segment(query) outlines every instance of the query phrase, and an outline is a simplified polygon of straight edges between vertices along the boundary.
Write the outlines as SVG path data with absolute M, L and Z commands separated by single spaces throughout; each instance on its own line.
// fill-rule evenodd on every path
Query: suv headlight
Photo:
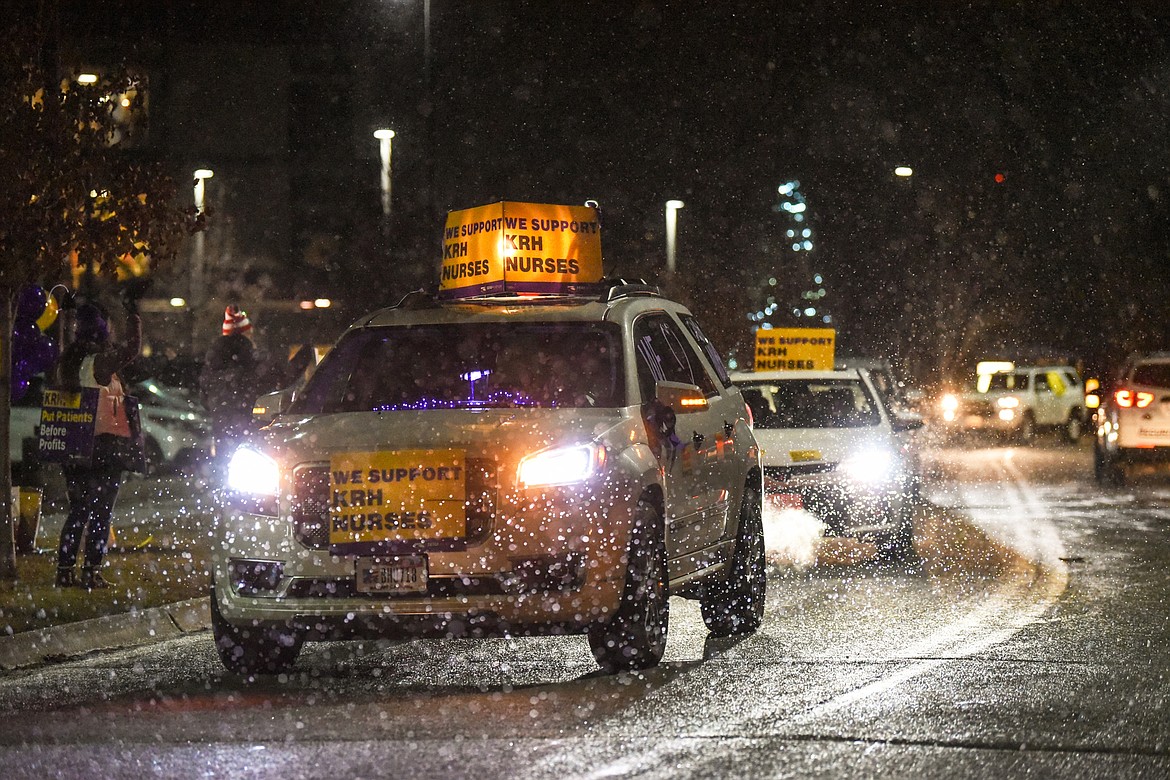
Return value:
M 279 492 L 280 473 L 278 464 L 270 457 L 250 447 L 239 447 L 232 456 L 227 467 L 227 486 L 229 490 L 240 493 L 261 496 L 276 496 Z
M 595 443 L 555 448 L 531 454 L 521 460 L 518 471 L 518 481 L 521 487 L 534 487 L 568 485 L 584 481 L 601 472 L 606 462 L 606 452 L 604 447 Z
M 997 406 L 1002 409 L 1015 409 L 1020 406 L 1020 402 L 1019 398 L 1012 396 L 1007 396 L 997 399 Z
M 838 470 L 851 480 L 865 484 L 877 484 L 893 481 L 899 474 L 899 460 L 897 455 L 891 450 L 883 448 L 874 448 L 852 454 L 843 459 L 838 466 Z

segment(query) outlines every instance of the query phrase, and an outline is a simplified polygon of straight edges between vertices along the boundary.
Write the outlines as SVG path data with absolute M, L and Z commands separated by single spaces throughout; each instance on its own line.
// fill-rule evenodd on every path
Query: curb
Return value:
M 31 631 L 0 638 L 0 669 L 9 670 L 32 666 L 51 661 L 58 661 L 95 652 L 126 648 L 177 637 L 209 628 L 211 623 L 208 597 L 200 597 L 163 606 Z

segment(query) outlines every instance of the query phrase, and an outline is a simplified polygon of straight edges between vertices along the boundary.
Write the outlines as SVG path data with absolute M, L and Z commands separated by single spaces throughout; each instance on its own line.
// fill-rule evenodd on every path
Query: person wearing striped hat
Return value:
M 253 343 L 253 326 L 246 312 L 235 303 L 226 307 L 222 324 L 222 336 L 216 340 L 206 355 L 199 379 L 200 398 L 210 415 L 213 437 L 213 462 L 216 472 L 221 476 L 228 460 L 242 438 L 252 428 L 252 411 L 256 398 L 264 392 L 262 385 L 262 366 Z
M 222 336 L 228 336 L 237 333 L 248 335 L 250 337 L 252 330 L 252 324 L 246 313 L 238 305 L 233 304 L 226 306 L 224 319 L 222 327 Z

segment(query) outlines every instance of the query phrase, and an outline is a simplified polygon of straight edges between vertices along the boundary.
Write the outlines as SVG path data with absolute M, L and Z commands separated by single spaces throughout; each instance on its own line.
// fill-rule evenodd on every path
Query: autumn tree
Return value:
M 95 279 L 112 279 L 125 259 L 146 253 L 153 266 L 173 260 L 180 241 L 195 216 L 177 205 L 175 188 L 156 163 L 135 158 L 125 150 L 134 130 L 119 120 L 144 94 L 133 72 L 125 68 L 83 77 L 45 54 L 55 50 L 32 23 L 5 31 L 0 47 L 0 170 L 5 178 L 0 193 L 0 362 L 0 436 L 6 443 L 10 437 L 13 315 L 16 297 L 26 284 L 50 285 L 69 280 L 70 261 L 81 263 Z M 0 562 L 0 580 L 16 580 L 11 504 L 11 461 L 7 445 L 0 450 Z

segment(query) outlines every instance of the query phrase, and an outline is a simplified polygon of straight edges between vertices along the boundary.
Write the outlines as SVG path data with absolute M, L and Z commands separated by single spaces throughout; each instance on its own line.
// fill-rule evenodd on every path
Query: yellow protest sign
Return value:
M 830 370 L 834 369 L 835 349 L 835 328 L 780 328 L 762 329 L 756 331 L 755 355 L 753 367 L 755 371 L 790 370 Z
M 386 452 L 351 452 L 334 455 L 330 462 L 330 481 L 331 495 L 329 537 L 331 545 L 426 539 L 459 539 L 466 533 L 466 478 L 464 453 L 458 450 L 405 450 Z
M 442 297 L 455 298 L 506 293 L 573 293 L 602 279 L 599 213 L 594 207 L 507 202 L 501 202 L 449 213 L 445 227 L 439 293 Z

